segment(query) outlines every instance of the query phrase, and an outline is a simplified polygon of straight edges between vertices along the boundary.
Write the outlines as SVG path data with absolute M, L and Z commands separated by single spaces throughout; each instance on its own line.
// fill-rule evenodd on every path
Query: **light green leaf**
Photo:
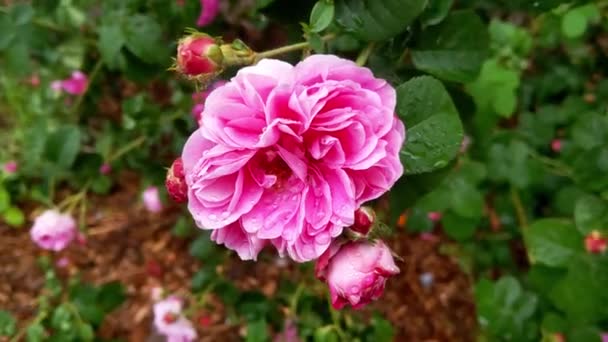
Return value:
M 310 30 L 313 32 L 321 32 L 330 25 L 333 20 L 334 16 L 335 8 L 333 1 L 327 0 L 319 0 L 312 9 L 310 17 Z
M 4 222 L 5 222 L 11 226 L 16 227 L 22 226 L 25 222 L 25 217 L 23 213 L 19 208 L 12 206 L 5 210 L 2 214 Z
M 80 149 L 81 141 L 81 134 L 79 128 L 75 126 L 68 125 L 61 127 L 51 134 L 46 144 L 46 158 L 62 169 L 67 170 L 72 166 Z

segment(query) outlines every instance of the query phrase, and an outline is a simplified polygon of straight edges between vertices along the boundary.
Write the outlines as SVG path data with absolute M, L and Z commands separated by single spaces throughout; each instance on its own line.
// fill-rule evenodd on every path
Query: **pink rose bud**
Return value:
M 203 103 L 199 103 L 194 105 L 191 111 L 192 116 L 196 122 L 200 125 L 200 121 L 202 113 L 204 109 L 204 105 Z
M 37 74 L 33 74 L 28 80 L 28 83 L 33 87 L 37 87 L 39 86 L 41 82 L 40 83 L 40 78 Z
M 219 0 L 200 0 L 201 6 L 201 11 L 199 17 L 197 21 L 197 26 L 201 27 L 209 25 L 215 18 L 219 12 Z
M 3 166 L 3 169 L 5 173 L 9 174 L 13 174 L 17 172 L 18 170 L 18 164 L 16 161 L 12 160 L 11 161 L 7 161 Z
M 361 207 L 355 211 L 354 218 L 355 219 L 354 224 L 349 228 L 353 231 L 365 236 L 369 233 L 373 226 L 375 221 L 375 213 L 373 209 L 369 207 Z
M 600 254 L 605 252 L 608 246 L 608 242 L 606 238 L 602 236 L 601 232 L 593 231 L 585 237 L 585 247 L 587 251 L 592 254 Z
M 47 210 L 35 219 L 34 224 L 30 231 L 31 238 L 39 247 L 48 250 L 58 251 L 62 250 L 75 238 L 76 232 L 76 222 L 69 214 L 62 214 L 58 211 L 54 210 Z
M 154 304 L 154 324 L 158 332 L 166 336 L 169 341 L 189 342 L 196 340 L 197 334 L 192 324 L 182 313 L 183 305 L 181 300 L 173 296 L 171 296 Z
M 199 33 L 195 33 L 180 40 L 177 51 L 177 69 L 184 75 L 193 77 L 214 74 L 222 69 L 223 55 L 221 50 L 215 39 L 205 34 Z
M 170 169 L 168 170 L 165 182 L 165 185 L 168 193 L 173 200 L 178 203 L 182 203 L 186 202 L 188 197 L 187 194 L 188 190 L 185 178 L 182 160 L 181 158 L 177 158 L 172 164 Z
M 551 141 L 551 149 L 555 152 L 557 153 L 561 151 L 563 146 L 562 145 L 562 140 L 558 139 L 555 139 Z
M 74 71 L 69 79 L 62 81 L 62 86 L 63 90 L 70 94 L 75 95 L 80 95 L 86 92 L 88 85 L 88 79 L 86 75 L 80 71 Z
M 338 247 L 332 246 L 318 259 L 315 271 L 317 277 L 327 283 L 330 290 L 332 306 L 339 310 L 349 303 L 353 308 L 359 308 L 379 298 L 383 293 L 386 280 L 390 277 L 399 273 L 399 269 L 396 265 L 390 250 L 382 241 L 378 240 L 372 243 L 366 242 L 350 242 Z
M 442 213 L 440 212 L 429 212 L 427 215 L 428 219 L 435 223 L 440 221 L 442 217 Z
M 111 173 L 112 169 L 111 165 L 107 163 L 104 163 L 100 166 L 99 171 L 100 173 L 104 175 L 107 175 Z
M 142 197 L 145 208 L 149 211 L 153 213 L 157 213 L 163 210 L 163 206 L 159 194 L 158 188 L 154 186 L 149 186 L 151 187 L 146 188 L 142 194 Z

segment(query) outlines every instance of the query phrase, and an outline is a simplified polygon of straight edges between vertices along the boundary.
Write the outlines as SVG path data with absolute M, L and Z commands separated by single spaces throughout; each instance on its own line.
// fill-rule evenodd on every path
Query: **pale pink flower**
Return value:
M 220 0 L 200 0 L 201 6 L 201 11 L 199 17 L 197 21 L 197 26 L 201 27 L 209 25 L 215 18 L 218 15 L 220 6 Z
M 62 90 L 62 80 L 56 80 L 52 82 L 50 86 L 53 91 L 57 92 L 61 92 Z
M 192 324 L 182 313 L 183 305 L 182 301 L 178 297 L 171 296 L 154 304 L 154 324 L 158 332 L 166 336 L 168 341 L 183 342 L 187 342 L 194 341 L 197 336 L 196 332 Z
M 390 189 L 403 172 L 398 153 L 406 136 L 404 126 L 395 116 L 396 93 L 386 81 L 375 78 L 369 69 L 357 66 L 354 62 L 329 55 L 313 55 L 295 66 L 276 60 L 264 59 L 254 66 L 242 68 L 229 83 L 213 91 L 206 100 L 200 128 L 192 134 L 183 149 L 182 156 L 188 189 L 188 207 L 199 228 L 213 229 L 212 239 L 234 250 L 244 259 L 255 259 L 259 251 L 270 242 L 282 254 L 288 254 L 294 261 L 303 262 L 318 258 L 343 230 L 354 223 L 354 211 L 365 202 L 377 198 Z
M 9 174 L 13 174 L 17 172 L 18 170 L 18 164 L 16 161 L 12 160 L 11 161 L 7 161 L 3 166 L 3 169 L 5 173 Z
M 315 269 L 316 276 L 321 280 L 327 282 L 330 291 L 332 306 L 339 310 L 349 303 L 354 308 L 359 308 L 379 298 L 383 293 L 386 280 L 400 272 L 394 261 L 391 251 L 381 240 L 374 242 L 348 242 L 343 245 L 334 244 L 318 259 Z
M 75 238 L 76 232 L 76 222 L 69 214 L 62 214 L 56 210 L 46 210 L 35 219 L 33 226 L 30 231 L 31 239 L 41 248 L 56 251 L 62 250 Z
M 144 190 L 142 194 L 142 198 L 145 208 L 149 211 L 153 213 L 157 213 L 163 210 L 163 206 L 159 194 L 158 188 L 154 186 L 150 186 Z
M 274 337 L 273 342 L 300 342 L 301 340 L 298 335 L 297 323 L 290 319 L 287 319 L 284 323 L 284 327 L 282 332 L 278 334 Z
M 64 268 L 68 266 L 69 266 L 70 261 L 69 260 L 67 257 L 62 257 L 56 261 L 56 266 L 60 268 Z
M 602 333 L 601 336 L 601 341 L 604 342 L 608 342 L 608 333 Z

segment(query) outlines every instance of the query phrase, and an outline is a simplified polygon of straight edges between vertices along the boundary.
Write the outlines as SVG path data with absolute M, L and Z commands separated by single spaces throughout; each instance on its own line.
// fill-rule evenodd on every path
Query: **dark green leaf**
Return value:
M 0 32 L 3 32 L 0 35 L 0 51 L 5 50 L 11 43 L 16 36 L 16 32 L 17 28 L 16 27 L 8 15 L 0 13 Z
M 413 48 L 411 52 L 413 63 L 417 68 L 442 79 L 458 82 L 469 82 L 475 80 L 483 63 L 486 58 L 489 46 L 489 39 L 486 27 L 475 13 L 468 11 L 456 11 L 449 15 L 441 24 L 426 29 L 420 37 L 418 45 Z
M 582 235 L 586 235 L 595 230 L 601 231 L 604 230 L 608 230 L 608 204 L 598 197 L 589 195 L 580 198 L 576 203 L 574 215 L 576 227 Z
M 582 238 L 571 221 L 549 218 L 536 221 L 527 228 L 524 233 L 524 238 L 529 257 L 532 263 L 539 263 L 551 266 L 565 266 L 569 261 L 577 252 L 582 251 Z
M 426 0 L 336 0 L 336 20 L 341 25 L 349 32 L 353 33 L 360 38 L 369 41 L 380 41 L 385 40 L 394 36 L 405 30 L 424 9 L 427 2 Z
M 145 15 L 138 14 L 133 16 L 127 21 L 125 29 L 126 44 L 128 49 L 136 56 L 143 61 L 149 64 L 160 64 L 165 62 L 168 57 L 168 50 L 161 40 L 162 28 L 153 18 Z
M 12 336 L 16 331 L 16 321 L 14 317 L 9 312 L 2 310 L 0 310 L 0 337 L 4 336 L 5 337 Z
M 120 51 L 126 42 L 126 39 L 122 27 L 120 23 L 113 23 L 101 26 L 98 30 L 98 34 L 99 36 L 97 45 L 102 58 L 105 64 L 111 69 L 116 69 L 121 67 Z
M 28 4 L 17 4 L 11 7 L 10 16 L 14 24 L 19 26 L 27 24 L 32 20 L 34 13 L 32 6 Z
M 50 135 L 46 144 L 46 158 L 62 169 L 65 170 L 69 169 L 73 164 L 80 149 L 81 140 L 81 136 L 79 128 L 75 126 L 67 125 L 61 127 Z
M 97 295 L 96 301 L 101 309 L 106 313 L 111 312 L 123 303 L 126 298 L 125 290 L 123 285 L 119 282 L 111 282 L 101 286 Z
M 536 310 L 537 302 L 537 298 L 534 294 L 523 291 L 518 281 L 514 277 L 507 276 L 502 278 L 498 282 L 493 283 L 485 279 L 480 280 L 475 287 L 475 296 L 477 304 L 477 308 L 478 318 L 481 328 L 491 334 L 497 340 L 505 336 L 510 336 L 512 341 L 532 340 L 530 334 L 535 335 L 535 331 L 530 332 L 526 325 Z
M 420 18 L 423 26 L 430 26 L 435 25 L 441 22 L 448 15 L 449 11 L 453 4 L 455 0 L 430 0 L 428 5 L 422 14 Z
M 441 83 L 432 77 L 425 76 L 413 79 L 397 87 L 397 113 L 408 128 L 406 142 L 400 153 L 402 162 L 408 175 L 428 172 L 445 167 L 457 154 L 463 138 L 463 128 L 457 111 L 449 95 Z

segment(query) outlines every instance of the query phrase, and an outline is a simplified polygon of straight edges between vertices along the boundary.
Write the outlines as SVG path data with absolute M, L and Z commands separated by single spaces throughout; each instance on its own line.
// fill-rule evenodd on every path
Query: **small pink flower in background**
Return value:
M 86 92 L 88 85 L 88 79 L 86 75 L 80 71 L 74 71 L 69 79 L 61 80 L 56 80 L 51 83 L 51 88 L 55 91 L 59 92 L 64 91 L 72 95 L 80 95 Z
M 8 174 L 13 174 L 17 172 L 18 170 L 18 164 L 16 161 L 12 160 L 11 161 L 7 161 L 3 166 L 3 171 Z
M 68 266 L 70 262 L 68 258 L 66 257 L 61 257 L 60 259 L 56 261 L 56 266 L 60 268 L 64 268 Z
M 607 250 L 608 246 L 608 239 L 602 235 L 599 231 L 595 230 L 586 236 L 584 241 L 585 247 L 588 253 L 595 254 L 599 254 L 603 253 Z
M 142 194 L 142 198 L 145 208 L 149 211 L 153 213 L 157 213 L 163 210 L 163 206 L 159 194 L 158 188 L 154 186 L 150 186 L 144 190 Z
M 79 231 L 76 235 L 76 242 L 81 246 L 86 246 L 87 242 L 87 237 L 84 233 L 80 232 Z
M 56 251 L 62 250 L 75 238 L 76 232 L 76 222 L 69 214 L 62 214 L 56 210 L 47 210 L 35 219 L 34 224 L 30 231 L 31 239 L 41 248 Z
M 328 284 L 333 308 L 340 309 L 349 304 L 354 308 L 359 308 L 380 297 L 384 290 L 386 280 L 390 277 L 399 273 L 399 269 L 396 265 L 390 250 L 382 241 L 377 240 L 376 242 L 348 242 L 341 246 L 334 244 L 317 261 L 315 268 L 315 273 L 318 278 Z
M 153 287 L 151 290 L 151 299 L 156 302 L 160 301 L 162 298 L 163 293 L 163 289 L 162 288 L 157 286 L 158 287 Z
M 99 171 L 100 173 L 104 175 L 107 175 L 111 173 L 112 169 L 111 165 L 107 163 L 104 163 L 100 166 Z
M 176 341 L 187 342 L 194 341 L 197 336 L 196 332 L 191 322 L 182 314 L 183 304 L 181 300 L 173 296 L 171 296 L 154 304 L 154 324 L 158 332 L 166 336 L 169 341 Z
M 41 83 L 40 78 L 37 74 L 32 74 L 28 79 L 28 83 L 33 87 L 38 87 L 40 84 Z
M 298 332 L 296 322 L 290 319 L 285 321 L 284 326 L 283 332 L 277 334 L 273 340 L 273 342 L 299 342 L 301 341 L 298 335 Z
M 601 341 L 604 342 L 608 342 L 608 333 L 602 333 L 601 336 Z
M 555 152 L 557 153 L 561 151 L 563 146 L 562 142 L 563 141 L 559 139 L 555 139 L 551 141 L 551 149 Z
M 427 215 L 428 219 L 435 223 L 440 221 L 442 218 L 442 213 L 440 212 L 429 212 Z
M 212 229 L 211 239 L 236 251 L 242 259 L 255 259 L 262 248 L 273 245 L 280 255 L 288 255 L 297 262 L 313 260 L 322 255 L 345 228 L 354 224 L 356 208 L 388 191 L 404 171 L 398 155 L 405 138 L 405 125 L 395 116 L 396 92 L 385 80 L 375 78 L 369 69 L 358 66 L 354 62 L 329 55 L 312 55 L 295 66 L 278 60 L 264 59 L 254 66 L 242 68 L 230 82 L 212 91 L 206 100 L 200 128 L 191 135 L 184 147 L 182 157 L 188 192 L 188 208 L 199 228 Z
M 201 27 L 209 25 L 215 18 L 218 15 L 219 11 L 220 0 L 200 0 L 201 6 L 201 11 L 199 17 L 197 21 L 197 26 Z
M 214 82 L 206 89 L 202 91 L 192 94 L 192 98 L 196 103 L 192 109 L 191 113 L 196 122 L 200 124 L 201 115 L 204 110 L 204 104 L 209 94 L 214 90 L 226 84 L 227 82 L 223 80 L 219 80 Z
M 172 164 L 169 170 L 168 170 L 165 182 L 165 186 L 170 197 L 177 203 L 185 203 L 187 200 L 187 195 L 188 191 L 183 168 L 183 163 L 181 158 L 177 158 Z

